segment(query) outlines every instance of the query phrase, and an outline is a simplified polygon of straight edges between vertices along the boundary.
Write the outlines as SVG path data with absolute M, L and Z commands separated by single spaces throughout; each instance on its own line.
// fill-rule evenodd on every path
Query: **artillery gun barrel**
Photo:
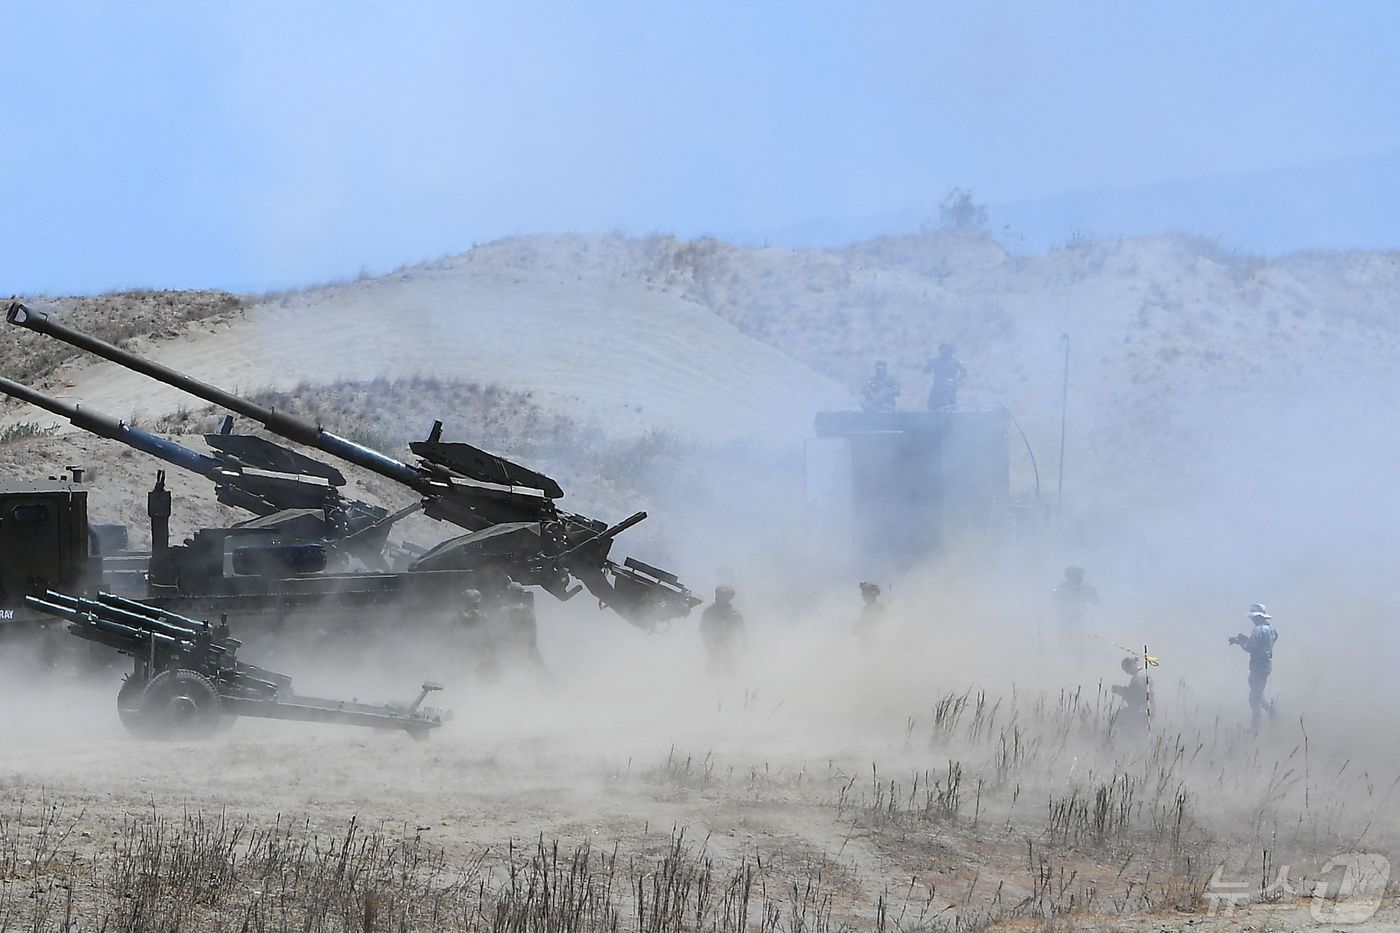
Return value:
M 221 466 L 218 460 L 128 425 L 103 413 L 88 410 L 47 395 L 22 384 L 0 377 L 0 392 L 64 418 L 77 427 L 95 435 L 120 442 L 176 466 L 209 477 Z
M 139 630 L 147 628 L 156 633 L 178 640 L 193 640 L 202 624 L 181 618 L 188 626 L 146 613 L 142 604 L 130 604 L 138 607 L 133 610 L 79 597 L 48 591 L 42 602 L 48 605 L 57 606 L 79 615 L 92 615 L 103 621 L 118 624 Z M 31 603 L 44 611 L 49 611 L 37 602 Z
M 393 480 L 418 488 L 428 482 L 426 472 L 329 432 L 310 422 L 254 403 L 155 362 L 145 359 L 113 345 L 71 329 L 51 319 L 44 312 L 32 310 L 16 300 L 9 305 L 6 315 L 7 322 L 62 341 L 260 423 L 274 434 L 316 448 Z
M 139 651 L 144 653 L 149 642 L 171 646 L 176 645 L 182 640 L 174 636 L 142 627 L 135 626 L 103 617 L 94 612 L 77 609 L 29 595 L 25 603 L 44 613 L 71 622 L 74 633 L 89 640 L 101 642 L 117 650 L 132 653 Z
M 97 594 L 97 602 L 120 609 L 124 609 L 147 617 L 159 619 L 186 630 L 193 636 L 202 626 L 204 622 L 158 607 L 149 605 L 106 592 Z
M 77 427 L 94 435 L 115 441 L 214 481 L 221 502 L 260 515 L 267 515 L 284 508 L 319 507 L 328 497 L 364 514 L 371 525 L 383 525 L 377 510 L 352 500 L 342 500 L 332 481 L 324 475 L 286 475 L 273 471 L 251 469 L 231 455 L 209 456 L 129 425 L 109 415 L 64 401 L 0 376 L 0 392 L 67 419 Z M 334 470 L 326 468 L 327 472 L 339 476 Z

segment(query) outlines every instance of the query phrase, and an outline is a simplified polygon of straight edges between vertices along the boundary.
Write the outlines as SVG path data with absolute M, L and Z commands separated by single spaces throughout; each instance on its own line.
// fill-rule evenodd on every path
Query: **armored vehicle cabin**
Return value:
M 816 437 L 807 444 L 807 497 L 814 518 L 833 541 L 849 542 L 848 560 L 860 563 L 864 572 L 897 570 L 918 558 L 1005 535 L 1011 524 L 1009 414 L 1002 408 L 977 409 L 965 407 L 935 411 L 834 411 L 818 413 L 814 423 Z
M 87 519 L 87 490 L 67 476 L 37 481 L 6 481 L 0 484 L 0 621 L 13 620 L 24 604 L 25 595 L 50 589 L 80 589 L 89 572 L 90 554 L 99 549 Z

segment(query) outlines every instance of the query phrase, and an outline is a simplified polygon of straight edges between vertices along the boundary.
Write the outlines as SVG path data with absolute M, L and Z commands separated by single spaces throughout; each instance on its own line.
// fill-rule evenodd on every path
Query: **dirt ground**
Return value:
M 915 633 L 863 648 L 835 621 L 810 632 L 758 631 L 745 669 L 729 681 L 706 676 L 693 626 L 649 637 L 604 614 L 544 606 L 543 645 L 553 678 L 543 683 L 520 671 L 495 686 L 472 682 L 462 669 L 442 698 L 455 714 L 431 739 L 247 719 L 205 744 L 142 743 L 122 734 L 113 705 L 121 669 L 41 675 L 24 667 L 7 669 L 0 715 L 0 850 L 16 853 L 3 885 L 35 896 L 0 903 L 0 917 L 18 920 L 39 903 L 59 912 L 71 884 L 88 919 L 111 906 L 109 875 L 135 834 L 165 834 L 174 850 L 193 820 L 285 832 L 313 846 L 333 845 L 353 825 L 387 842 L 423 846 L 450 871 L 471 871 L 500 897 L 515 867 L 552 848 L 612 853 L 646 886 L 676 850 L 724 878 L 745 867 L 757 874 L 752 923 L 767 929 L 1129 929 L 1310 930 L 1346 900 L 1310 900 L 1316 880 L 1336 880 L 1342 870 L 1325 863 L 1339 853 L 1390 851 L 1400 833 L 1388 779 L 1322 741 L 1302 752 L 1287 726 L 1254 740 L 1236 726 L 1216 731 L 1164 714 L 1151 737 L 1137 742 L 1116 734 L 1108 702 L 1049 695 L 982 694 L 944 674 L 931 683 L 897 655 L 929 649 Z M 303 692 L 375 701 L 412 694 L 415 670 L 450 675 L 462 657 L 452 642 L 436 642 L 357 664 L 336 651 L 295 653 L 278 661 Z M 204 922 L 231 922 L 242 902 L 232 894 Z M 716 921 L 659 929 L 728 928 Z

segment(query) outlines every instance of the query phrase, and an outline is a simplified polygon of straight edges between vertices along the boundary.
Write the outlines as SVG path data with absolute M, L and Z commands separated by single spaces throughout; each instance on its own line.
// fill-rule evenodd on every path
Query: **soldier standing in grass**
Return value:
M 1274 703 L 1264 697 L 1264 690 L 1272 669 L 1272 653 L 1278 635 L 1271 623 L 1271 616 L 1262 604 L 1256 603 L 1251 605 L 1248 615 L 1254 626 L 1250 634 L 1237 634 L 1229 639 L 1230 644 L 1237 645 L 1249 654 L 1249 701 L 1252 719 L 1251 730 L 1258 732 L 1263 712 L 1268 712 L 1271 718 L 1275 715 Z
M 716 587 L 713 603 L 704 610 L 700 624 L 700 634 L 707 653 L 707 670 L 711 675 L 726 676 L 733 674 L 737 668 L 738 658 L 744 635 L 744 619 L 732 602 L 736 593 L 731 586 L 723 584 Z
M 1126 737 L 1135 737 L 1146 730 L 1148 719 L 1148 694 L 1147 673 L 1140 660 L 1134 656 L 1128 656 L 1121 661 L 1121 668 L 1130 677 L 1126 685 L 1114 685 L 1110 688 L 1114 694 L 1123 698 L 1123 706 L 1119 716 L 1120 734 Z

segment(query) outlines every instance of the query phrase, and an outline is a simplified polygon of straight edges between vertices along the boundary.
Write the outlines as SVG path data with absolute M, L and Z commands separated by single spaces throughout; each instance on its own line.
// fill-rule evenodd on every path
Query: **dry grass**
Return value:
M 259 390 L 245 393 L 258 403 L 314 420 L 329 430 L 348 436 L 355 435 L 390 453 L 404 453 L 410 441 L 425 439 L 434 420 L 444 420 L 446 437 L 470 438 L 473 444 L 526 452 L 555 449 L 578 443 L 580 428 L 568 417 L 543 410 L 527 393 L 512 392 L 493 385 L 419 377 L 340 382 L 321 385 L 302 384 L 290 390 Z M 208 405 L 166 416 L 156 424 L 156 429 L 170 433 L 205 433 L 215 430 L 224 413 Z M 239 429 L 250 430 L 257 426 L 243 423 Z
M 681 828 L 604 843 L 548 839 L 451 848 L 431 843 L 420 828 L 350 819 L 338 825 L 139 808 L 105 829 L 82 810 L 42 796 L 34 806 L 21 797 L 0 805 L 0 930 L 423 930 L 698 931 L 975 930 L 1006 922 L 1058 925 L 1098 917 L 1202 910 L 1200 895 L 1217 865 L 1228 863 L 1233 877 L 1259 878 L 1258 901 L 1268 900 L 1277 867 L 1342 850 L 1385 816 L 1390 791 L 1318 754 L 1304 736 L 1296 749 L 1245 743 L 1237 733 L 1208 736 L 1165 722 L 1144 742 L 1123 744 L 1111 705 L 1073 694 L 1029 699 L 972 692 L 943 695 L 905 729 L 906 747 L 889 766 L 742 764 L 672 749 L 656 767 L 614 776 L 647 799 L 681 797 L 718 817 L 736 807 L 785 807 L 785 823 L 832 827 L 830 847 L 776 837 L 721 857 Z M 1343 820 L 1336 809 L 1348 801 L 1367 804 Z M 943 763 L 907 770 L 902 763 L 940 757 Z M 772 711 L 755 701 L 745 714 L 765 718 Z
M 245 305 L 241 298 L 226 291 L 138 291 L 118 292 L 95 296 L 52 299 L 39 296 L 21 298 L 32 308 L 61 317 L 64 323 L 88 335 L 123 347 L 140 338 L 161 339 L 175 336 L 189 322 L 218 320 L 238 314 Z M 19 382 L 40 385 L 63 379 L 59 369 L 83 356 L 82 352 L 64 343 L 14 327 L 6 327 L 0 343 L 0 372 Z
M 53 434 L 55 430 L 52 426 L 47 427 L 31 422 L 19 422 L 12 425 L 0 427 L 0 446 L 28 438 L 48 436 Z
M 852 929 L 832 916 L 833 900 L 819 873 L 792 879 L 756 860 L 723 866 L 677 831 L 658 855 L 625 856 L 584 843 L 571 848 L 541 839 L 527 848 L 515 844 L 454 859 L 416 834 L 382 825 L 366 830 L 353 818 L 337 836 L 319 835 L 304 824 L 259 825 L 250 820 L 195 813 L 172 818 L 149 812 L 128 818 L 106 846 L 70 844 L 82 816 L 69 820 L 58 805 L 42 804 L 37 820 L 21 809 L 0 822 L 0 930 L 251 931 L 510 931 L 686 931 L 799 930 L 814 933 Z

